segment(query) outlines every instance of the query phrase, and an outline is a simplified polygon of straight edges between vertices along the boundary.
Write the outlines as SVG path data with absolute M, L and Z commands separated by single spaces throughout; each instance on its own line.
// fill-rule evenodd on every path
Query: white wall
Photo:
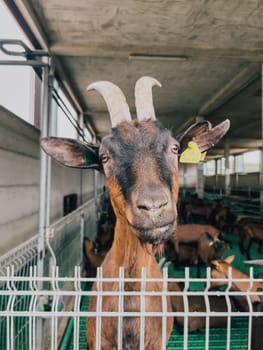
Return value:
M 0 214 L 0 255 L 36 234 L 38 230 L 39 194 L 39 139 L 40 135 L 39 131 L 31 125 L 22 120 L 0 105 Z M 84 201 L 92 197 L 94 193 L 94 170 L 83 171 L 76 169 L 70 169 L 62 166 L 52 161 L 51 184 L 51 223 L 60 218 L 63 214 L 63 196 L 72 193 L 77 193 L 78 197 L 78 203 L 79 205 L 81 196 Z M 103 186 L 103 176 L 100 176 L 99 186 Z

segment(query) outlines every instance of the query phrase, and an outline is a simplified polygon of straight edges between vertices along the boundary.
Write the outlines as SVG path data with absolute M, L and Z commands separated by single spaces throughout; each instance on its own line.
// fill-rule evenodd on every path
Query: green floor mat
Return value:
M 247 350 L 248 338 L 248 317 L 231 317 L 230 348 L 232 350 Z M 225 233 L 226 238 L 230 241 L 231 247 L 225 252 L 225 256 L 235 255 L 234 266 L 244 272 L 249 273 L 249 265 L 244 264 L 245 256 L 240 253 L 238 246 L 238 237 L 233 234 Z M 227 328 L 211 328 L 209 332 L 209 350 L 225 350 L 227 347 Z M 200 331 L 200 332 L 188 335 L 187 350 L 205 350 L 206 338 L 205 330 Z M 184 349 L 184 335 L 178 332 L 175 325 L 166 350 L 180 350 Z M 86 318 L 80 318 L 79 350 L 87 350 L 86 335 Z M 180 278 L 185 278 L 185 272 L 184 268 L 177 269 L 175 270 L 171 264 L 169 267 L 169 276 Z M 63 345 L 60 350 L 74 350 L 73 334 L 73 330 L 72 333 L 68 338 L 68 343 Z M 256 243 L 251 246 L 251 255 L 253 259 L 263 258 L 263 254 L 258 252 Z M 190 283 L 190 290 L 204 290 L 205 283 L 198 281 Z M 258 277 L 263 274 L 263 266 L 254 266 L 254 276 Z M 88 308 L 88 298 L 84 297 L 81 310 L 86 311 Z M 197 274 L 196 268 L 192 267 L 190 269 L 190 276 L 196 278 Z M 204 267 L 201 271 L 201 278 L 206 278 L 206 270 Z
M 248 335 L 248 321 L 246 317 L 236 317 L 231 320 L 231 325 L 230 350 L 247 350 Z M 225 350 L 227 347 L 227 332 L 226 328 L 211 328 L 209 334 L 209 350 Z M 197 333 L 188 334 L 188 338 L 187 347 L 188 350 L 205 350 L 206 338 L 205 329 Z M 171 335 L 167 346 L 167 350 L 182 350 L 184 347 L 184 335 L 178 332 L 176 326 L 175 326 Z M 79 348 L 81 350 L 87 350 L 86 333 L 86 318 L 80 318 L 80 325 Z M 62 347 L 60 347 L 60 350 L 74 350 L 73 331 L 72 333 L 69 342 Z M 85 297 L 82 306 L 82 311 L 87 310 L 88 306 L 88 299 L 89 298 Z

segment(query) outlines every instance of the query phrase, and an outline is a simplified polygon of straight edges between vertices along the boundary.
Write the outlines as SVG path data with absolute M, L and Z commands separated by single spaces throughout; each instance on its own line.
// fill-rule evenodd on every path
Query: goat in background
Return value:
M 161 279 L 154 282 L 145 281 L 145 291 L 163 291 L 162 275 L 154 255 L 159 248 L 174 232 L 177 222 L 178 176 L 178 155 L 188 147 L 188 142 L 192 140 L 198 145 L 200 151 L 204 152 L 215 145 L 227 131 L 230 123 L 226 120 L 213 128 L 208 121 L 197 122 L 176 138 L 156 120 L 152 100 L 152 87 L 161 83 L 150 77 L 142 77 L 136 82 L 135 93 L 137 120 L 132 120 L 123 92 L 115 84 L 108 82 L 98 82 L 91 84 L 88 89 L 97 89 L 105 99 L 112 120 L 112 129 L 109 136 L 104 137 L 100 146 L 81 143 L 75 140 L 52 138 L 42 139 L 41 143 L 44 150 L 62 164 L 73 167 L 98 169 L 104 172 L 116 221 L 113 244 L 102 264 L 104 277 L 115 278 L 119 276 L 119 267 L 124 267 L 125 277 L 130 278 L 141 277 L 142 266 L 146 268 L 148 278 Z M 166 321 L 166 332 L 162 335 L 162 317 L 148 317 L 144 312 L 144 348 L 148 350 L 161 350 L 163 336 L 168 341 L 173 325 L 173 317 L 168 317 Z M 129 317 L 124 314 L 122 331 L 121 348 L 138 350 L 140 346 L 140 317 Z M 118 349 L 118 317 L 101 317 L 101 349 L 107 350 Z M 172 310 L 169 296 L 166 298 L 167 308 L 163 308 L 164 303 L 161 295 L 145 295 L 145 312 L 168 312 Z M 140 296 L 124 296 L 123 312 L 140 312 Z M 87 335 L 90 350 L 96 349 L 96 319 L 90 316 L 87 323 Z M 115 312 L 119 310 L 119 302 L 117 296 L 102 296 L 102 311 Z M 141 291 L 141 282 L 125 282 L 124 291 Z M 115 291 L 119 289 L 119 282 L 102 282 L 103 291 Z M 96 295 L 90 298 L 89 311 L 96 311 Z M 95 282 L 92 290 L 98 290 Z

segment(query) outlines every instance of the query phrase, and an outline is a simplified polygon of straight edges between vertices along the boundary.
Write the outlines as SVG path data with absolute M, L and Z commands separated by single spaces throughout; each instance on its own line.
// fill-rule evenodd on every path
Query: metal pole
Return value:
M 225 157 L 225 193 L 226 195 L 230 195 L 231 191 L 230 182 L 230 171 L 229 154 L 229 142 L 227 141 L 226 140 L 224 153 Z
M 198 197 L 199 198 L 203 199 L 204 197 L 204 176 L 203 172 L 204 164 L 202 163 L 198 163 L 197 166 L 197 175 L 196 190 Z
M 39 209 L 39 223 L 38 246 L 38 265 L 37 269 L 39 277 L 43 276 L 44 272 L 45 242 L 45 235 L 50 223 L 49 213 L 50 199 L 50 176 L 51 160 L 44 151 L 40 148 L 40 186 Z M 49 136 L 50 120 L 51 100 L 52 96 L 51 92 L 53 80 L 53 73 L 51 67 L 49 66 L 43 68 L 42 92 L 41 121 L 41 138 Z M 44 339 L 43 328 L 44 322 L 42 318 L 37 318 L 37 333 L 36 342 L 37 340 L 36 348 L 40 350 L 44 348 Z M 43 284 L 41 281 L 38 286 L 39 289 L 43 289 Z
M 196 185 L 196 191 L 199 198 L 203 199 L 204 197 L 204 185 L 205 180 L 204 175 L 204 164 L 202 163 L 198 163 L 196 169 L 197 178 Z M 198 116 L 195 118 L 196 122 L 198 122 L 203 121 L 204 118 L 202 116 Z
M 261 149 L 261 158 L 260 177 L 260 212 L 262 218 L 263 216 L 263 146 Z M 262 62 L 261 69 L 261 108 L 261 138 L 263 141 L 263 64 Z

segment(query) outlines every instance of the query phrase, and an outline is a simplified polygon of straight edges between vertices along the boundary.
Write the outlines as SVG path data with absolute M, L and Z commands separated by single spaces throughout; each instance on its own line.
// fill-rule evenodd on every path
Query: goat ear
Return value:
M 235 257 L 235 255 L 232 255 L 227 257 L 223 260 L 230 265 L 233 261 Z
M 41 146 L 44 151 L 50 156 L 58 162 L 66 166 L 76 168 L 80 168 L 84 169 L 91 168 L 101 170 L 101 165 L 99 161 L 98 150 L 98 146 L 93 144 L 86 143 L 82 143 L 78 141 L 71 139 L 51 137 L 46 138 L 41 138 Z
M 198 147 L 200 152 L 204 152 L 208 150 L 218 143 L 222 137 L 226 134 L 230 126 L 230 122 L 227 118 L 226 120 L 222 122 L 213 128 L 210 122 L 206 120 L 196 123 L 191 126 L 183 133 L 177 136 L 177 138 L 180 143 L 180 149 L 182 153 L 187 147 L 190 141 L 194 141 Z

